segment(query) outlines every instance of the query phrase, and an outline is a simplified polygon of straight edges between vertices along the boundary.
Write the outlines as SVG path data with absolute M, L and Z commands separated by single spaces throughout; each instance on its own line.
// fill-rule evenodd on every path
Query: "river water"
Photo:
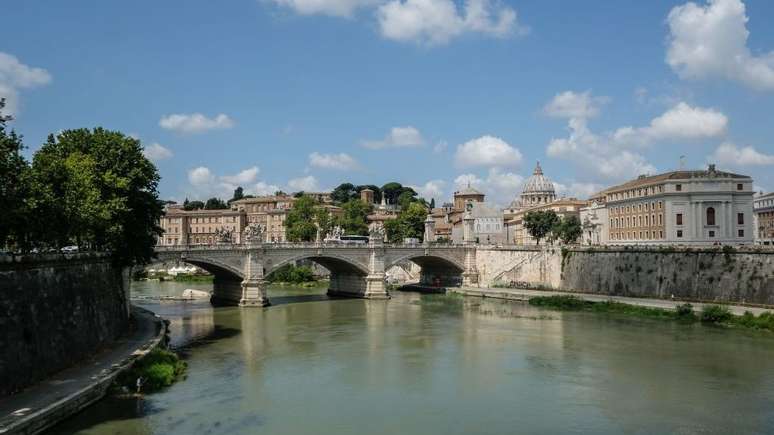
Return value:
M 322 289 L 278 287 L 268 291 L 274 306 L 265 309 L 213 308 L 205 302 L 136 301 L 172 321 L 172 342 L 181 350 L 189 366 L 187 379 L 143 399 L 106 399 L 54 429 L 52 433 L 73 434 L 461 434 L 558 433 L 637 434 L 774 433 L 774 334 L 591 313 L 567 313 L 538 309 L 522 303 L 453 296 L 394 292 L 390 301 L 347 299 L 327 300 Z M 209 284 L 134 283 L 134 295 L 178 295 L 186 288 L 208 289 Z

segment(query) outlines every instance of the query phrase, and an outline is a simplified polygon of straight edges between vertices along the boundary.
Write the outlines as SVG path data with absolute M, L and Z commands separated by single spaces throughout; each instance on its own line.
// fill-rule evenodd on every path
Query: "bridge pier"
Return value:
M 266 281 L 263 279 L 248 279 L 241 282 L 242 296 L 239 302 L 239 307 L 262 307 L 270 305 L 266 289 Z

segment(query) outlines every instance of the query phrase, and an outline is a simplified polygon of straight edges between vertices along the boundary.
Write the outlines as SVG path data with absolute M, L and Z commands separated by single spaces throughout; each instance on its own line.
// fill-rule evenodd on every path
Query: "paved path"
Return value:
M 147 350 L 150 346 L 154 347 L 164 337 L 162 320 L 149 311 L 132 306 L 136 327 L 130 336 L 117 340 L 111 347 L 83 361 L 76 366 L 62 371 L 45 380 L 15 395 L 0 398 L 0 434 L 21 433 L 36 433 L 76 412 L 101 397 L 118 371 Z
M 666 309 L 673 309 L 678 305 L 685 303 L 685 301 L 675 301 L 659 299 L 654 299 L 604 295 L 583 293 L 553 291 L 520 289 L 498 288 L 477 288 L 464 287 L 460 288 L 448 288 L 448 292 L 471 296 L 476 296 L 501 299 L 525 301 L 536 296 L 570 295 L 594 302 L 612 301 L 641 306 Z M 742 315 L 746 310 L 756 315 L 766 311 L 774 311 L 774 310 L 754 307 L 749 307 L 734 305 L 726 305 L 734 315 Z M 693 306 L 695 311 L 700 311 L 703 306 L 712 304 L 690 302 Z

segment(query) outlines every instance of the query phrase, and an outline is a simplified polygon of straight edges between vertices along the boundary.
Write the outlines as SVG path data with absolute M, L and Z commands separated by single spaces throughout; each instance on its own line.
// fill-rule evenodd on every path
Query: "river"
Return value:
M 207 302 L 175 302 L 140 300 L 136 303 L 172 320 L 171 337 L 189 365 L 187 379 L 141 400 L 106 399 L 53 429 L 50 433 L 73 434 L 458 434 L 556 433 L 637 434 L 773 433 L 774 421 L 774 335 L 766 333 L 592 313 L 567 313 L 537 309 L 522 303 L 453 296 L 394 292 L 391 301 L 327 300 L 323 289 L 272 287 L 268 294 L 275 305 L 266 309 L 212 308 Z M 134 283 L 134 295 L 178 295 L 184 288 L 210 289 L 207 283 Z

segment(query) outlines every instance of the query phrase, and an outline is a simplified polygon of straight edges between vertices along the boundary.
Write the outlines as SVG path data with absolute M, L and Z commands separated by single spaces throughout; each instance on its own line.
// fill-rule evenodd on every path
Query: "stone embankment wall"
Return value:
M 129 272 L 113 266 L 106 256 L 91 254 L 62 255 L 52 254 L 22 257 L 0 256 L 0 350 L 0 396 L 14 392 L 82 360 L 127 331 L 129 320 Z
M 726 249 L 718 248 L 643 248 L 637 247 L 573 248 L 547 247 L 539 249 L 527 247 L 507 249 L 482 249 L 477 252 L 477 263 L 483 286 L 511 285 L 601 294 L 656 298 L 674 298 L 701 301 L 739 302 L 755 304 L 774 305 L 774 250 L 747 248 Z

